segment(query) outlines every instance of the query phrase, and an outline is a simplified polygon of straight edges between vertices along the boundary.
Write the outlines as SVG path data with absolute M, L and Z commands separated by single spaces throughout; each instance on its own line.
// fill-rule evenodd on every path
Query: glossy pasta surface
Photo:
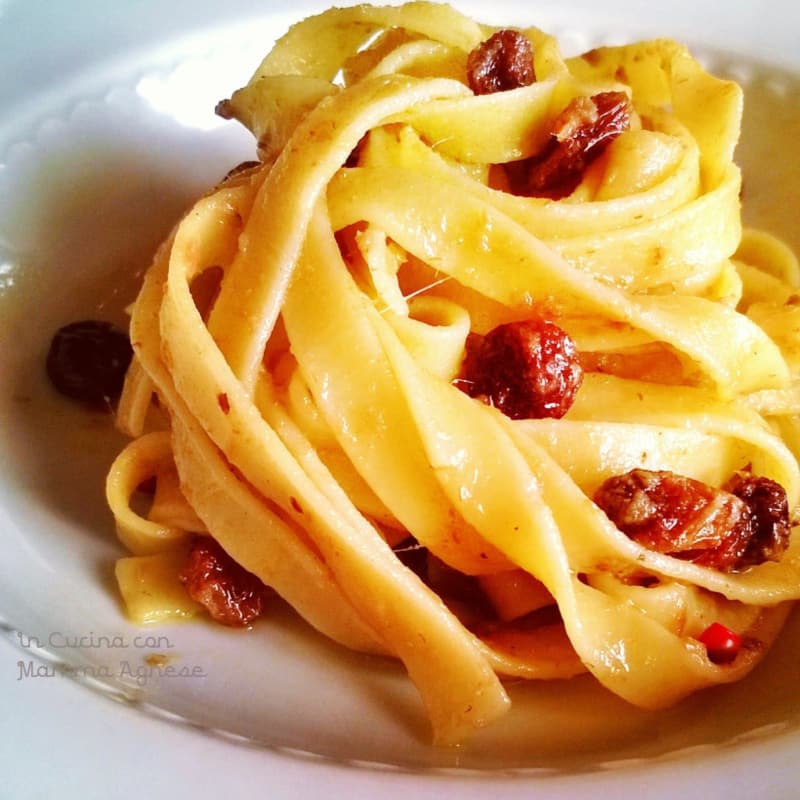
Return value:
M 565 61 L 552 37 L 534 28 L 518 32 L 531 44 L 533 80 L 482 94 L 469 87 L 476 52 L 498 32 L 445 6 L 420 2 L 401 6 L 337 8 L 300 22 L 275 44 L 250 81 L 219 108 L 254 132 L 261 161 L 226 179 L 195 204 L 157 254 L 133 309 L 130 334 L 135 354 L 119 409 L 119 425 L 134 438 L 108 474 L 108 496 L 120 536 L 133 555 L 117 569 L 123 596 L 133 596 L 144 569 L 156 585 L 197 535 L 211 535 L 239 563 L 280 594 L 317 630 L 351 648 L 398 657 L 421 693 L 438 744 L 456 743 L 503 715 L 509 704 L 504 678 L 563 679 L 588 671 L 606 688 L 642 708 L 661 708 L 700 688 L 742 678 L 766 652 L 800 590 L 800 555 L 795 537 L 773 559 L 724 569 L 648 547 L 621 529 L 595 499 L 606 480 L 638 470 L 698 480 L 717 498 L 737 473 L 782 486 L 790 514 L 799 502 L 797 263 L 790 251 L 764 233 L 741 230 L 739 171 L 733 160 L 742 109 L 740 87 L 707 74 L 683 47 L 667 39 L 605 48 Z M 502 325 L 551 322 L 573 342 L 581 376 L 559 415 L 512 419 L 484 395 L 467 391 L 469 353 Z M 702 635 L 715 621 L 738 634 L 744 645 L 729 661 L 716 658 Z M 169 590 L 167 609 L 151 603 L 139 622 L 196 614 L 198 606 Z M 155 476 L 157 493 L 145 518 L 131 504 L 137 487 Z M 589 129 L 602 134 L 565 167 L 566 154 Z M 614 104 L 615 128 L 603 118 L 603 103 Z

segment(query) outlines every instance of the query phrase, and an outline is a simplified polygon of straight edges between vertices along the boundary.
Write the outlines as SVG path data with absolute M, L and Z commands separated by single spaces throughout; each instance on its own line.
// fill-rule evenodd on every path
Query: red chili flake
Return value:
M 302 514 L 304 513 L 302 507 L 297 499 L 293 495 L 290 498 L 290 503 L 293 509 L 298 513 Z
M 235 627 L 246 627 L 264 613 L 269 591 L 259 578 L 245 569 L 230 557 L 216 540 L 209 536 L 201 536 L 196 539 L 188 555 L 187 561 L 179 577 L 191 597 L 205 607 L 213 619 L 222 624 Z
M 229 399 L 226 393 L 221 393 L 217 395 L 218 405 L 224 414 L 229 414 L 230 408 L 230 404 Z
M 735 660 L 742 646 L 742 640 L 740 636 L 719 622 L 715 622 L 708 626 L 697 639 L 706 646 L 708 657 L 714 664 L 728 664 Z

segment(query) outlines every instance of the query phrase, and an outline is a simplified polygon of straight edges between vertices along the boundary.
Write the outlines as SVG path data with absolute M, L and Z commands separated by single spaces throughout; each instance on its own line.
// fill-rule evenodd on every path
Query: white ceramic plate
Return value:
M 659 715 L 635 711 L 582 678 L 565 685 L 515 686 L 510 717 L 458 751 L 432 750 L 418 698 L 395 664 L 345 652 L 317 638 L 283 609 L 248 633 L 198 625 L 142 631 L 125 623 L 110 574 L 120 552 L 101 493 L 105 470 L 120 444 L 103 417 L 88 415 L 52 395 L 43 378 L 42 361 L 52 331 L 68 321 L 91 316 L 122 320 L 122 310 L 157 244 L 193 197 L 253 151 L 248 135 L 213 116 L 214 103 L 244 82 L 272 41 L 293 20 L 322 6 L 301 1 L 288 13 L 277 3 L 146 2 L 109 8 L 107 4 L 0 3 L 0 337 L 0 542 L 0 619 L 7 637 L 0 645 L 0 684 L 4 703 L 0 763 L 18 763 L 5 788 L 16 798 L 47 791 L 70 795 L 61 783 L 67 771 L 80 777 L 80 797 L 139 792 L 203 797 L 259 785 L 272 797 L 364 794 L 467 795 L 575 797 L 591 789 L 620 797 L 653 796 L 791 797 L 800 774 L 791 752 L 800 745 L 800 697 L 794 689 L 800 645 L 800 622 L 796 618 L 764 665 L 740 685 L 707 692 Z M 800 12 L 795 4 L 670 2 L 656 8 L 633 1 L 543 3 L 535 10 L 520 2 L 460 3 L 461 9 L 488 22 L 533 23 L 558 34 L 569 51 L 653 34 L 687 40 L 710 67 L 745 84 L 747 108 L 739 160 L 745 170 L 745 217 L 779 234 L 800 250 L 795 210 L 800 208 L 800 60 L 795 41 Z M 159 678 L 145 661 L 153 652 L 166 654 L 183 674 Z M 34 769 L 47 751 L 51 769 Z

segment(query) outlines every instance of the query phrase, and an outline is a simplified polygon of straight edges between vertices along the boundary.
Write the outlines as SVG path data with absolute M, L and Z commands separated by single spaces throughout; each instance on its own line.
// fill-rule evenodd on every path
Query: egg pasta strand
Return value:
M 588 672 L 606 689 L 644 708 L 661 708 L 701 688 L 740 679 L 764 656 L 800 592 L 800 540 L 792 533 L 782 551 L 726 566 L 639 540 L 598 496 L 618 476 L 645 474 L 700 482 L 719 508 L 737 475 L 779 486 L 792 514 L 800 499 L 800 363 L 795 310 L 800 273 L 792 252 L 762 232 L 741 229 L 740 174 L 732 159 L 743 105 L 740 87 L 707 74 L 683 47 L 666 39 L 601 49 L 564 60 L 554 39 L 535 27 L 510 32 L 479 24 L 446 6 L 414 1 L 400 6 L 333 9 L 294 25 L 220 111 L 253 131 L 261 161 L 216 185 L 187 212 L 156 256 L 133 308 L 130 334 L 135 354 L 119 409 L 119 427 L 133 437 L 108 474 L 107 495 L 122 541 L 134 553 L 118 565 L 117 576 L 129 609 L 142 622 L 169 617 L 185 550 L 210 536 L 237 563 L 269 585 L 318 631 L 348 648 L 401 660 L 418 689 L 438 744 L 458 743 L 502 716 L 511 704 L 503 678 L 556 679 Z M 472 366 L 495 331 L 532 322 L 553 324 L 575 345 L 580 384 L 559 414 L 513 416 L 477 385 L 484 376 Z M 495 35 L 531 46 L 530 81 L 483 94 L 474 65 Z M 575 148 L 611 99 L 626 123 L 601 142 Z M 737 633 L 744 645 L 726 660 L 713 653 L 703 634 L 714 621 Z M 150 481 L 157 486 L 151 508 L 143 512 L 138 497 Z M 142 574 L 152 575 L 148 603 L 136 605 Z M 553 183 L 540 190 L 533 179 L 555 163 Z M 197 615 L 200 605 L 186 601 L 172 616 Z

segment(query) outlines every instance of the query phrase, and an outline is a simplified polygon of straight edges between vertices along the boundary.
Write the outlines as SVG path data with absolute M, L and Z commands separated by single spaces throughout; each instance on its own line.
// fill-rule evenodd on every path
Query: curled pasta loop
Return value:
M 704 687 L 740 679 L 763 657 L 800 591 L 800 541 L 795 532 L 780 559 L 724 571 L 650 549 L 624 533 L 593 499 L 606 480 L 637 469 L 674 473 L 720 490 L 741 471 L 780 484 L 793 511 L 800 500 L 800 357 L 797 261 L 786 247 L 762 233 L 742 229 L 739 204 L 741 177 L 733 158 L 743 103 L 738 85 L 708 75 L 683 47 L 666 39 L 602 49 L 564 60 L 553 37 L 532 27 L 522 32 L 532 44 L 535 82 L 484 95 L 471 92 L 466 72 L 471 52 L 496 32 L 445 6 L 415 1 L 401 6 L 333 9 L 293 26 L 222 109 L 254 132 L 262 163 L 223 182 L 194 204 L 156 255 L 132 312 L 131 337 L 136 355 L 120 405 L 119 427 L 135 437 L 108 474 L 108 498 L 124 543 L 135 553 L 153 553 L 200 529 L 287 600 L 314 628 L 348 647 L 398 658 L 416 684 L 439 744 L 460 742 L 506 713 L 510 700 L 501 678 L 555 679 L 589 672 L 605 688 L 643 708 L 660 708 Z M 574 343 L 582 378 L 573 403 L 560 418 L 510 419 L 484 393 L 471 397 L 458 387 L 475 347 L 501 325 L 544 320 L 559 326 Z M 559 145 L 565 119 L 606 93 L 630 108 L 625 128 L 558 193 L 535 192 L 525 180 Z M 729 663 L 716 663 L 700 638 L 710 620 L 738 631 L 750 644 Z M 163 492 L 146 520 L 130 508 L 135 488 L 153 474 L 163 475 Z M 169 430 L 145 432 L 155 396 Z

